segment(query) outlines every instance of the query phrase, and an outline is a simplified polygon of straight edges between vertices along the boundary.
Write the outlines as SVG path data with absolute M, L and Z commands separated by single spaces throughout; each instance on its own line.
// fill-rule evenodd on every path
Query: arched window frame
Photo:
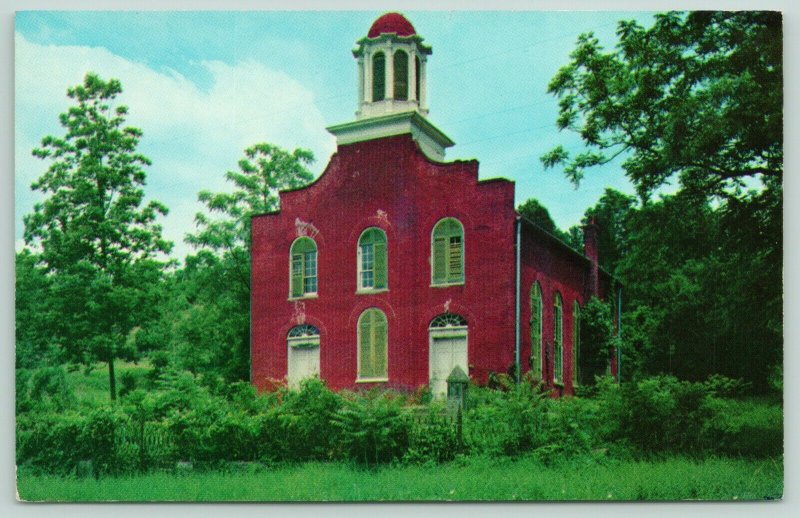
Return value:
M 316 296 L 318 291 L 318 256 L 316 243 L 311 237 L 303 236 L 294 240 L 290 248 L 289 261 L 289 298 L 292 299 Z
M 387 61 L 384 52 L 377 52 L 372 57 L 372 102 L 385 100 L 386 96 L 386 71 Z
M 576 386 L 580 384 L 580 350 L 581 346 L 580 339 L 581 311 L 579 302 L 576 299 L 573 304 L 573 340 L 572 363 L 573 385 Z
M 394 84 L 393 97 L 396 100 L 408 100 L 409 96 L 409 58 L 408 54 L 405 50 L 399 49 L 393 53 Z
M 430 257 L 431 275 L 431 286 L 445 286 L 465 284 L 465 234 L 463 225 L 458 219 L 447 217 L 437 222 L 431 233 L 431 253 Z
M 363 311 L 359 317 L 357 328 L 357 366 L 358 370 L 356 382 L 388 382 L 388 321 L 384 312 L 377 308 L 372 307 Z
M 541 378 L 543 370 L 543 356 L 542 352 L 543 334 L 543 310 L 542 291 L 539 282 L 535 281 L 531 287 L 530 294 L 530 308 L 531 312 L 530 325 L 531 353 L 531 367 L 536 375 L 538 380 Z
M 372 292 L 388 290 L 388 241 L 385 231 L 377 227 L 369 227 L 363 231 L 359 238 L 357 246 L 357 292 Z
M 305 324 L 303 325 L 296 326 L 290 329 L 287 335 L 287 343 L 290 348 L 307 348 L 318 347 L 320 344 L 320 330 L 314 326 Z
M 564 377 L 563 376 L 563 300 L 559 292 L 555 292 L 553 306 L 553 338 L 554 358 L 553 379 L 554 383 L 563 384 Z

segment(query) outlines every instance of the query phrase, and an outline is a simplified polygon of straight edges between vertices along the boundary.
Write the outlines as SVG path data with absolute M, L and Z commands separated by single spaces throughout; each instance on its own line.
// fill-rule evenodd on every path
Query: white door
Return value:
M 311 347 L 295 347 L 289 346 L 288 351 L 288 363 L 287 382 L 289 387 L 293 389 L 298 389 L 301 380 L 317 375 L 318 376 L 320 372 L 319 349 L 319 345 Z
M 464 373 L 468 373 L 467 338 L 466 334 L 446 336 L 431 336 L 430 345 L 430 388 L 434 399 L 445 399 L 447 395 L 447 379 L 455 366 L 460 366 Z

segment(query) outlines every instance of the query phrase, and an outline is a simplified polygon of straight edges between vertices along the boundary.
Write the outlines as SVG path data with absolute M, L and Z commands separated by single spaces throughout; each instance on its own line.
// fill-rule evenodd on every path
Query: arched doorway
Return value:
M 294 327 L 289 331 L 287 338 L 288 352 L 287 383 L 290 389 L 299 389 L 300 381 L 320 374 L 320 333 L 318 328 L 307 324 Z
M 434 318 L 431 322 L 429 328 L 429 386 L 434 399 L 445 399 L 447 392 L 447 378 L 455 366 L 459 366 L 464 372 L 468 374 L 468 349 L 467 344 L 468 332 L 467 321 L 460 315 L 445 313 Z

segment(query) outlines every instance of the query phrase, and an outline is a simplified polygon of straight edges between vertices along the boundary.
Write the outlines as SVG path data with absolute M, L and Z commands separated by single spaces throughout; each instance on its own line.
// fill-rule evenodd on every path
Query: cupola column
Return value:
M 394 56 L 393 54 L 394 50 L 390 44 L 385 48 L 386 56 L 385 66 L 386 76 L 386 99 L 394 100 Z
M 359 108 L 365 101 L 365 72 L 364 67 L 365 65 L 363 56 L 358 58 L 358 90 Z
M 420 110 L 425 115 L 428 111 L 427 105 L 426 82 L 426 59 L 423 55 L 420 58 L 420 75 L 419 86 L 420 84 L 419 100 L 418 98 Z
M 409 94 L 408 98 L 412 101 L 418 101 L 418 94 L 416 90 L 416 68 L 415 64 L 416 52 L 412 50 L 412 51 L 408 53 L 408 65 L 409 77 L 408 79 L 409 83 L 408 88 Z

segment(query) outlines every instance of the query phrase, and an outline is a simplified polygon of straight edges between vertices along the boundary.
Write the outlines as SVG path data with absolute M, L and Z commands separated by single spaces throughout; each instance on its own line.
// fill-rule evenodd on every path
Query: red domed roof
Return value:
M 382 34 L 393 33 L 401 37 L 408 37 L 416 34 L 415 30 L 412 24 L 400 13 L 391 12 L 383 15 L 376 20 L 372 25 L 367 36 L 369 38 L 375 38 Z

